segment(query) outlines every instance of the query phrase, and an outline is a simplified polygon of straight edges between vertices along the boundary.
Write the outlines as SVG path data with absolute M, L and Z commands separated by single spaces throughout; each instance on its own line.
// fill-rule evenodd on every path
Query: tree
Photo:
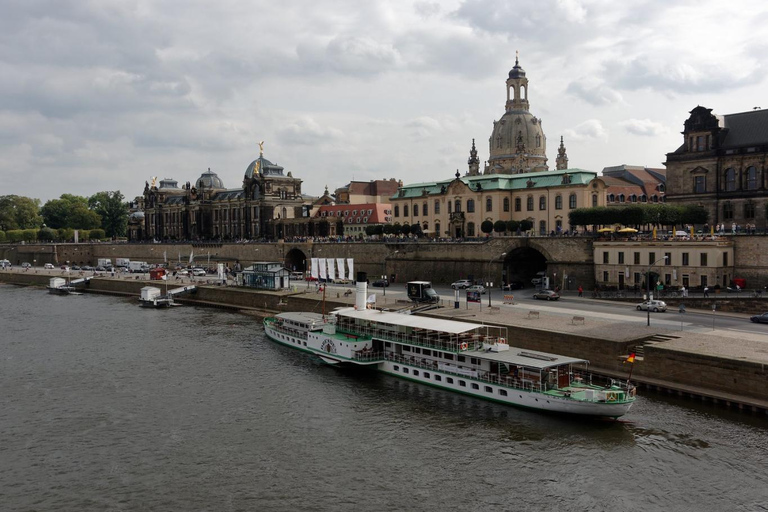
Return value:
M 367 236 L 371 236 L 375 234 L 375 226 L 373 225 L 369 225 L 365 227 L 365 232 Z
M 54 241 L 57 237 L 57 232 L 49 227 L 44 227 L 38 231 L 37 239 L 41 241 Z
M 507 224 L 505 221 L 501 220 L 497 220 L 494 224 L 493 226 L 493 230 L 497 233 L 504 233 L 507 229 Z
M 79 229 L 93 229 L 101 226 L 101 217 L 95 212 L 89 209 L 89 200 L 82 196 L 78 196 L 70 194 L 62 194 L 59 199 L 50 200 L 43 205 L 41 212 L 46 225 L 54 229 L 64 228 Z
M 506 222 L 507 231 L 511 233 L 515 233 L 519 227 L 520 223 L 514 220 L 510 220 Z
M 383 233 L 389 235 L 394 233 L 395 232 L 394 227 L 393 225 L 389 224 L 385 224 L 383 227 Z
M 493 230 L 494 225 L 492 221 L 488 220 L 486 220 L 482 222 L 481 227 L 481 231 L 486 234 L 490 234 Z
M 107 236 L 112 238 L 125 236 L 127 231 L 127 225 L 129 213 L 128 205 L 120 191 L 104 191 L 93 195 L 88 200 L 88 207 L 101 217 L 101 226 L 105 231 Z M 342 229 L 339 233 L 343 233 L 343 226 Z
M 11 230 L 39 228 L 44 221 L 40 215 L 40 200 L 14 195 L 7 195 L 5 196 L 0 196 L 0 230 L 6 231 Z
M 522 232 L 523 231 L 527 231 L 531 230 L 533 226 L 533 222 L 529 220 L 526 219 L 521 221 L 519 226 Z
M 416 236 L 419 237 L 423 235 L 423 231 L 421 225 L 417 222 L 411 225 L 411 233 Z
M 412 226 L 407 223 L 406 223 L 401 226 L 401 233 L 406 236 L 410 234 L 412 229 Z

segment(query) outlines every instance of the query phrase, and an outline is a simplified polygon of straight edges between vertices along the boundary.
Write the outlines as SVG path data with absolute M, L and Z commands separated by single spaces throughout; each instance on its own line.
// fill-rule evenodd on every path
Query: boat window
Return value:
M 391 347 L 391 343 L 389 342 L 385 342 L 385 345 L 383 346 L 387 347 Z
M 471 386 L 472 389 L 479 390 L 479 385 L 475 383 L 472 383 Z
M 422 354 L 427 356 L 431 355 L 431 351 L 427 349 L 422 349 Z
M 446 380 L 447 383 L 452 384 L 453 384 L 453 378 L 447 377 Z
M 465 356 L 458 356 L 457 358 L 459 362 L 465 362 L 466 360 Z
M 404 346 L 406 345 L 402 346 L 402 350 L 405 351 L 409 351 L 411 350 L 409 346 Z
M 429 379 L 430 377 L 430 373 L 428 372 L 424 372 L 424 378 L 425 378 Z
M 418 354 L 419 352 L 420 354 L 420 349 L 418 348 L 413 348 L 413 352 Z
M 405 374 L 409 373 L 409 369 L 407 368 L 403 368 L 403 373 L 407 373 Z
M 479 365 L 480 364 L 479 359 L 475 358 L 470 358 L 470 360 L 471 364 L 475 365 Z
M 499 389 L 499 394 L 502 396 L 507 396 L 507 391 L 503 389 Z
M 441 381 L 442 379 L 443 378 L 439 375 L 436 375 L 435 378 L 436 381 Z
M 453 360 L 453 354 L 447 353 L 444 354 L 445 359 L 449 360 Z
M 394 365 L 394 369 L 395 371 L 399 371 L 400 369 L 401 368 L 397 365 Z
M 413 373 L 414 376 L 418 376 L 419 375 L 419 371 L 418 370 L 414 370 Z
M 493 391 L 493 389 L 489 386 L 485 386 L 485 388 L 484 388 L 487 393 L 492 393 Z
M 460 380 L 459 383 L 460 386 L 465 387 L 466 387 L 466 381 L 462 380 Z

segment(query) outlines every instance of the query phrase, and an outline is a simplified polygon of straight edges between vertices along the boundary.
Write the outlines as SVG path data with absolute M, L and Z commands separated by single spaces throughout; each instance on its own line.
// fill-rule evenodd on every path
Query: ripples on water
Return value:
M 616 510 L 621 511 L 768 510 L 767 421 L 681 400 L 642 396 L 623 422 L 598 422 L 540 414 L 485 402 L 377 374 L 331 368 L 306 355 L 266 340 L 259 322 L 248 316 L 191 307 L 155 311 L 138 308 L 133 300 L 92 295 L 56 297 L 37 289 L 0 286 L 0 408 L 0 510 L 283 510 L 287 511 L 388 510 Z

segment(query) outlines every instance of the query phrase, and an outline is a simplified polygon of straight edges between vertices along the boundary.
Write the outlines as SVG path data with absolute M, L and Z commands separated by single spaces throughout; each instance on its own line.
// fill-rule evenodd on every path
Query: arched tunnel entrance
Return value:
M 285 265 L 288 270 L 292 272 L 305 272 L 307 269 L 307 258 L 304 252 L 297 248 L 293 248 L 286 254 L 285 259 Z
M 543 254 L 537 250 L 529 247 L 520 247 L 509 252 L 505 258 L 502 277 L 504 282 L 511 284 L 517 288 L 528 288 L 533 286 L 531 280 L 537 277 L 538 272 L 546 272 L 547 265 L 547 261 Z

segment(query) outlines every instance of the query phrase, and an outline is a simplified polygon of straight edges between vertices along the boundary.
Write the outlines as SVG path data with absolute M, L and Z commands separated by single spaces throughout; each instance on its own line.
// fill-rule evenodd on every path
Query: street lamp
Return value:
M 386 262 L 389 257 L 399 253 L 399 250 L 396 250 L 390 255 L 385 256 L 382 266 L 383 268 L 382 282 L 383 286 L 383 295 L 385 298 L 386 294 L 386 290 L 389 283 L 386 271 Z
M 500 257 L 500 258 L 504 258 L 505 257 L 507 253 L 505 252 L 500 255 L 501 256 L 491 258 L 489 261 L 488 266 L 488 284 L 489 306 L 490 309 L 491 305 L 491 297 L 492 293 L 491 280 L 491 275 L 490 268 L 491 262 Z
M 647 312 L 647 326 L 650 326 L 650 305 L 649 301 L 651 300 L 650 289 L 650 280 L 651 276 L 650 273 L 652 266 L 661 261 L 666 261 L 667 256 L 665 256 L 649 264 L 647 273 L 646 277 L 647 287 L 646 306 Z

